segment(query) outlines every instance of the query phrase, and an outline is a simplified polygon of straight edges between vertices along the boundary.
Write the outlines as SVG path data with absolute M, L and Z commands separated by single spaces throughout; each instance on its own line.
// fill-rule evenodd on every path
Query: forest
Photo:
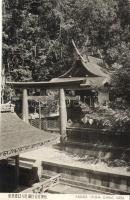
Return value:
M 116 62 L 115 69 L 122 65 L 124 70 L 129 71 L 128 62 L 129 64 L 130 50 L 130 5 L 129 0 L 67 0 L 63 1 L 59 0 L 16 0 L 3 0 L 3 63 L 6 67 L 14 80 L 19 80 L 26 81 L 27 79 L 40 80 L 48 80 L 64 71 L 72 65 L 73 59 L 73 50 L 71 40 L 73 39 L 80 50 L 81 54 L 90 54 L 96 57 L 102 57 L 112 71 Z
M 10 77 L 11 81 L 38 81 L 49 80 L 62 74 L 73 65 L 75 58 L 75 52 L 72 43 L 72 38 L 75 42 L 75 43 L 82 55 L 92 55 L 95 57 L 103 59 L 104 63 L 103 67 L 107 68 L 111 75 L 112 79 L 112 88 L 118 96 L 123 96 L 129 105 L 130 95 L 130 0 L 47 0 L 3 0 L 3 47 L 3 65 L 5 69 L 6 76 Z

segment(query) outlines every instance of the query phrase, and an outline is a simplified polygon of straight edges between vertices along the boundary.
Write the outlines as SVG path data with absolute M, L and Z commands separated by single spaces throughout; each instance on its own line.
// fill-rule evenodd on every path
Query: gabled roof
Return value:
M 0 160 L 3 159 L 5 159 L 12 156 L 18 155 L 19 153 L 28 151 L 33 149 L 37 149 L 38 147 L 43 146 L 43 145 L 51 140 L 53 140 L 57 137 L 56 136 L 48 133 L 48 132 L 35 128 L 21 120 L 16 114 L 17 113 L 5 112 L 3 113 L 1 113 L 1 124 L 0 143 Z
M 103 61 L 101 59 L 90 56 L 86 57 L 86 59 L 84 59 L 84 58 L 80 53 L 75 44 L 73 40 L 72 39 L 72 43 L 74 47 L 77 54 L 78 59 L 77 59 L 72 67 L 65 73 L 58 78 L 78 77 L 87 77 L 85 76 L 94 77 L 109 77 L 109 73 L 103 70 L 100 66 L 100 64 L 103 64 Z
M 76 60 L 76 61 L 73 67 L 72 67 L 65 73 L 58 78 L 66 78 L 71 76 L 72 77 L 77 77 L 81 76 L 84 77 L 88 76 L 93 77 L 108 77 L 109 75 L 109 74 L 104 72 L 100 66 L 95 62 L 92 62 L 92 60 L 88 61 L 85 61 L 81 59 L 80 59 Z

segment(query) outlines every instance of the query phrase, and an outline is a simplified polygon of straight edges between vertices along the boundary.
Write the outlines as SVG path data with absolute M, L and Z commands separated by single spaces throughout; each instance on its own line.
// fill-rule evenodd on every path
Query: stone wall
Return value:
M 105 129 L 101 129 L 83 128 L 67 128 L 67 134 L 68 140 L 81 142 L 88 143 L 98 144 L 98 143 L 106 145 L 111 145 L 119 147 L 123 146 L 124 147 L 129 147 L 130 135 L 130 134 L 126 133 L 127 134 L 120 134 L 122 133 L 115 134 L 115 133 L 110 131 L 110 130 Z
M 94 170 L 86 169 L 64 165 L 59 165 L 55 163 L 42 162 L 44 175 L 45 174 L 52 176 L 56 174 L 56 173 L 60 173 L 62 174 L 62 178 L 74 183 L 78 185 L 76 186 L 81 186 L 92 189 L 99 190 L 106 192 L 108 192 L 118 194 L 130 194 L 130 176 L 118 174 L 114 174 L 109 172 L 96 171 Z

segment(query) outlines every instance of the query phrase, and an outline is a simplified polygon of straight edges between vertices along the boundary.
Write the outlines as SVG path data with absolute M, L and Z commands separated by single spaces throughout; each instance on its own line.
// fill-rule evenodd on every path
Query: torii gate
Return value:
M 23 97 L 22 102 L 22 106 L 23 122 L 24 120 L 27 124 L 28 122 L 28 98 L 27 89 L 33 88 L 50 89 L 59 89 L 59 96 L 60 114 L 60 127 L 61 141 L 63 144 L 66 140 L 67 138 L 66 130 L 67 120 L 67 113 L 65 100 L 65 96 L 64 89 L 73 89 L 78 87 L 80 88 L 84 80 L 83 78 L 79 78 L 73 79 L 70 78 L 68 81 L 68 79 L 63 81 L 63 80 L 58 79 L 57 81 L 53 81 L 37 82 L 6 82 L 6 84 L 10 84 L 11 85 L 15 88 L 20 88 L 22 89 Z

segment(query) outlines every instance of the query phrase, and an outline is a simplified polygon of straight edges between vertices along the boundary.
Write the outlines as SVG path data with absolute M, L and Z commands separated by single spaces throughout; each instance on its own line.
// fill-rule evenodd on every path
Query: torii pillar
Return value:
M 62 87 L 59 92 L 59 99 L 60 103 L 59 101 L 60 107 L 60 130 L 61 138 L 60 136 L 61 143 L 65 143 L 67 139 L 66 129 L 67 123 L 67 113 L 66 108 L 65 95 L 64 90 Z
M 25 87 L 23 90 L 23 98 L 22 107 L 23 121 L 26 121 L 24 122 L 28 123 L 28 101 L 27 90 Z

